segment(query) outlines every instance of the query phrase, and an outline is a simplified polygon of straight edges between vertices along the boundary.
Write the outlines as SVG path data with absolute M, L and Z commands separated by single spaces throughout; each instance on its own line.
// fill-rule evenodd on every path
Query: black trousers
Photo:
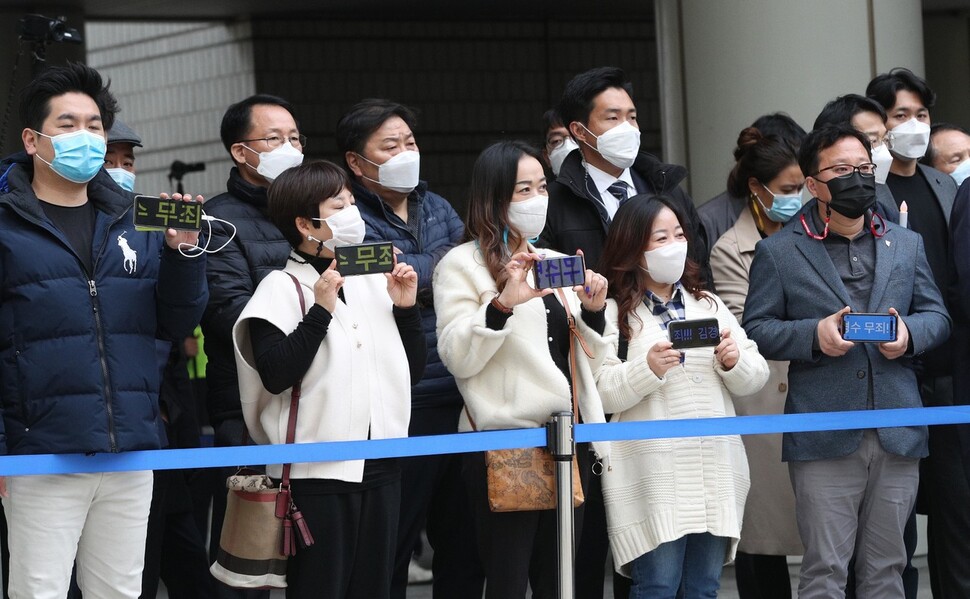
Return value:
M 164 580 L 170 599 L 207 599 L 215 597 L 215 582 L 208 570 L 209 565 L 203 537 L 197 527 L 183 471 L 177 470 L 155 471 L 153 494 L 146 539 L 146 556 L 142 579 L 142 598 L 152 599 L 156 597 L 160 579 Z
M 464 454 L 463 474 L 474 516 L 479 555 L 486 575 L 485 599 L 524 599 L 528 586 L 531 586 L 533 599 L 552 599 L 557 597 L 558 575 L 557 533 L 556 510 L 491 513 L 488 503 L 484 452 Z M 590 474 L 589 446 L 582 444 L 577 447 L 580 474 L 585 492 Z M 580 539 L 583 529 L 584 505 L 574 510 L 575 536 Z
M 392 481 L 356 492 L 344 493 L 318 493 L 312 488 L 315 481 L 291 480 L 294 502 L 303 514 L 315 542 L 311 547 L 301 548 L 287 561 L 287 599 L 387 599 L 390 594 L 390 583 L 396 543 L 401 489 L 399 476 Z
M 484 585 L 484 573 L 478 558 L 473 520 L 466 490 L 461 478 L 462 455 L 423 456 L 401 459 L 401 490 L 400 517 L 395 561 L 391 589 L 391 599 L 405 599 L 407 590 L 409 563 L 422 529 L 426 527 L 428 540 L 433 550 L 433 596 L 437 599 L 481 597 Z M 461 406 L 453 407 L 416 409 L 412 411 L 409 432 L 409 437 L 456 433 Z
M 970 508 L 970 486 L 964 461 L 966 450 L 960 428 L 966 429 L 968 425 L 942 425 L 929 427 L 929 457 L 924 459 L 921 468 L 921 508 L 925 508 L 928 519 L 927 524 L 928 561 L 931 588 L 934 599 L 970 598 Z M 922 380 L 921 389 L 925 405 L 943 406 L 955 404 L 953 377 L 937 377 Z
M 736 580 L 740 599 L 767 599 L 788 598 L 792 596 L 791 580 L 786 556 L 776 555 L 748 554 L 738 551 L 736 555 L 735 566 Z

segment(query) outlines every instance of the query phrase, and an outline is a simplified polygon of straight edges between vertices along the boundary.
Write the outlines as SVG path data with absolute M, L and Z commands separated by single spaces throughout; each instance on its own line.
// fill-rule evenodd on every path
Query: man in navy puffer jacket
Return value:
M 24 88 L 21 98 L 22 138 L 26 152 L 0 162 L 0 405 L 2 409 L 0 452 L 19 454 L 118 452 L 159 448 L 159 371 L 155 353 L 155 338 L 179 339 L 189 334 L 199 319 L 207 299 L 204 257 L 189 259 L 176 252 L 180 244 L 196 245 L 198 232 L 137 232 L 132 223 L 133 194 L 122 190 L 103 169 L 106 131 L 112 124 L 117 106 L 97 71 L 82 65 L 48 68 Z M 0 488 L 9 528 L 10 566 L 9 597 L 65 597 L 76 556 L 79 583 L 86 596 L 105 598 L 139 596 L 152 482 L 152 471 L 0 477 Z
M 353 194 L 366 226 L 365 241 L 387 240 L 393 242 L 398 260 L 412 266 L 419 273 L 418 296 L 429 353 L 424 377 L 412 386 L 409 436 L 455 433 L 463 402 L 453 379 L 438 357 L 436 346 L 436 324 L 431 285 L 433 271 L 439 260 L 462 239 L 463 223 L 448 201 L 428 190 L 427 183 L 419 180 L 420 155 L 413 133 L 416 117 L 410 108 L 387 100 L 370 99 L 360 102 L 341 118 L 334 134 L 353 182 Z M 469 537 L 472 527 L 457 456 L 424 456 L 402 460 L 402 493 L 397 552 L 392 583 L 391 599 L 404 599 L 409 563 L 426 518 L 428 539 L 434 549 L 434 596 L 455 597 L 481 596 L 484 578 Z

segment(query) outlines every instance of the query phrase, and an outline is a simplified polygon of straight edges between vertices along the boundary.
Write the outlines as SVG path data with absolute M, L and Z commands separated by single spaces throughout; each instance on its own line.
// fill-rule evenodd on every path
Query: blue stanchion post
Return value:
M 558 570 L 559 576 L 558 599 L 574 599 L 574 553 L 575 540 L 573 516 L 573 475 L 572 464 L 575 448 L 573 429 L 573 413 L 568 411 L 553 413 L 547 425 L 547 447 L 556 465 Z

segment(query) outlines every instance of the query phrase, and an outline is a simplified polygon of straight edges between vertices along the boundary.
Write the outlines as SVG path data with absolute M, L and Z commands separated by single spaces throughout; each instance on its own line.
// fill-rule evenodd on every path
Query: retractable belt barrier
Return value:
M 379 440 L 215 448 L 136 451 L 114 454 L 50 454 L 0 457 L 0 476 L 178 469 L 245 465 L 333 461 L 462 453 L 498 449 L 547 446 L 546 428 L 533 428 Z M 970 406 L 962 406 L 780 415 L 770 415 L 575 425 L 574 432 L 576 442 L 607 441 L 725 435 L 858 429 L 970 423 Z

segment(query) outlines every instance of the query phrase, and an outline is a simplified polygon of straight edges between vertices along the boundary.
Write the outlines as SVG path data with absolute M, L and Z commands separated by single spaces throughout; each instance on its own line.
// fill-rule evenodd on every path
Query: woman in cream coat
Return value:
M 606 280 L 587 269 L 583 286 L 565 290 L 565 307 L 554 289 L 534 289 L 532 266 L 544 257 L 528 243 L 543 230 L 548 201 L 544 170 L 535 149 L 522 142 L 499 142 L 482 151 L 473 169 L 467 225 L 467 242 L 451 250 L 440 262 L 435 272 L 434 287 L 439 354 L 458 384 L 467 406 L 458 425 L 462 431 L 542 427 L 553 412 L 572 410 L 571 379 L 577 382 L 579 421 L 604 422 L 604 414 L 592 375 L 593 367 L 569 332 L 566 313 L 573 315 L 581 333 L 596 356 L 602 356 Z M 534 597 L 555 597 L 557 579 L 555 510 L 492 513 L 488 506 L 484 454 L 480 452 L 466 455 L 462 469 L 474 515 L 479 552 L 486 575 L 486 599 L 523 599 L 530 583 Z M 576 448 L 582 479 L 588 478 L 590 463 L 589 447 Z M 569 372 L 569 346 L 577 353 L 576 372 Z M 581 524 L 582 507 L 576 509 L 577 537 Z
M 720 238 L 712 250 L 711 266 L 715 287 L 727 307 L 741 322 L 748 290 L 748 275 L 757 242 L 776 232 L 801 209 L 801 192 L 805 179 L 798 165 L 794 149 L 777 138 L 763 136 L 752 126 L 741 131 L 735 153 L 737 162 L 728 179 L 728 188 L 735 197 L 748 197 L 748 202 L 735 225 Z M 745 510 L 745 518 L 735 568 L 740 599 L 768 599 L 791 596 L 791 585 L 786 555 L 802 555 L 803 549 L 796 525 L 794 499 L 788 468 L 781 460 L 782 434 L 747 435 L 743 438 L 751 472 L 751 488 Z M 768 361 L 770 375 L 767 383 L 758 394 L 735 398 L 739 415 L 783 414 L 787 391 L 788 362 Z
M 613 413 L 613 422 L 735 416 L 731 394 L 750 394 L 760 389 L 769 375 L 765 361 L 721 300 L 701 287 L 698 265 L 687 258 L 689 241 L 679 209 L 663 196 L 634 196 L 620 207 L 610 227 L 600 264 L 611 285 L 606 318 L 629 344 L 607 356 L 596 375 L 605 410 Z M 673 599 L 682 587 L 685 599 L 716 597 L 723 564 L 732 560 L 740 534 L 745 499 L 748 489 L 748 465 L 739 435 L 613 442 L 610 465 L 602 477 L 610 544 L 618 571 L 633 578 L 630 598 Z M 681 350 L 673 349 L 666 330 L 670 321 L 716 318 L 722 336 L 717 346 Z

